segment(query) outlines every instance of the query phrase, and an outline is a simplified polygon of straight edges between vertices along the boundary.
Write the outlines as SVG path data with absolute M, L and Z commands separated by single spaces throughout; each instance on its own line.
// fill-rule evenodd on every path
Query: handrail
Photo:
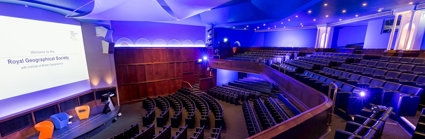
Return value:
M 332 81 L 329 85 L 328 97 L 330 98 L 331 96 L 330 97 L 331 93 L 332 88 L 333 90 L 332 86 L 333 87 L 335 88 L 332 99 L 333 105 L 332 103 L 332 108 L 329 115 L 330 115 L 330 116 L 329 120 L 328 125 L 330 125 L 332 120 L 332 114 L 334 113 L 335 105 L 336 95 L 338 88 L 338 86 L 333 82 Z
M 182 81 L 183 83 L 187 83 L 190 87 L 192 92 L 193 92 L 193 87 L 190 83 L 186 81 Z

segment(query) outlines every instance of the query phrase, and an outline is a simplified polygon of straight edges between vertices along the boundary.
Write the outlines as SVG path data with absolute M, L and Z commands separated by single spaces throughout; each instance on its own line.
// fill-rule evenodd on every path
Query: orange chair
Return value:
M 90 107 L 88 105 L 84 105 L 82 106 L 76 107 L 75 110 L 80 120 L 86 119 L 89 118 L 90 112 Z
M 48 121 L 45 121 L 38 123 L 34 126 L 36 130 L 40 132 L 39 137 L 39 139 L 45 139 L 52 138 L 53 133 L 54 129 L 54 126 L 52 122 Z

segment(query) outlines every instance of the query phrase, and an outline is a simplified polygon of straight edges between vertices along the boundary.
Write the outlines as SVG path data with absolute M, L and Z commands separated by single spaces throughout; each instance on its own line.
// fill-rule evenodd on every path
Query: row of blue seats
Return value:
M 397 114 L 402 116 L 415 115 L 417 107 L 420 101 L 421 94 L 424 89 L 414 86 L 404 85 L 394 82 L 379 79 L 371 78 L 367 76 L 363 76 L 358 74 L 354 74 L 349 72 L 342 72 L 346 75 L 340 75 L 333 73 L 324 72 L 322 71 L 320 75 L 309 71 L 306 71 L 303 76 L 310 78 L 314 81 L 327 83 L 332 81 L 344 90 L 344 86 L 339 86 L 342 82 L 346 82 L 347 84 L 354 85 L 360 90 L 364 90 L 368 93 L 367 100 L 364 102 L 370 103 L 389 106 L 394 107 L 394 110 Z M 325 89 L 321 91 L 326 91 Z M 313 85 L 316 83 L 312 83 Z
M 196 106 L 194 101 L 185 95 L 181 93 L 180 93 L 173 94 L 182 101 L 183 105 L 186 110 L 188 114 L 186 117 L 185 122 L 185 123 L 188 127 L 189 128 L 194 128 L 195 126 L 195 118 Z
M 318 69 L 319 67 L 314 64 L 309 63 L 301 61 L 295 60 L 288 60 L 290 61 L 286 61 L 285 64 L 290 65 L 303 69 L 309 70 Z
M 366 72 L 372 72 L 376 69 L 382 69 L 392 71 L 406 72 L 410 73 L 419 74 L 425 74 L 425 66 L 418 66 L 411 64 L 403 64 L 393 63 L 383 62 L 371 61 L 367 61 L 367 63 L 357 63 L 347 64 L 343 64 L 339 67 L 340 69 L 349 70 L 355 70 L 359 72 L 365 71 Z
M 171 116 L 171 125 L 174 129 L 175 128 L 179 127 L 180 124 L 182 119 L 183 108 L 183 104 L 179 99 L 172 95 L 167 96 L 166 98 L 170 103 L 171 107 L 174 109 L 174 113 L 172 118 Z
M 173 138 L 171 139 L 187 139 L 187 125 L 183 127 L 181 127 L 179 128 L 177 132 L 176 130 L 176 135 L 171 137 Z
M 260 125 L 256 116 L 254 110 L 251 105 L 249 100 L 245 100 L 242 104 L 243 113 L 244 115 L 245 121 L 249 136 L 251 136 L 258 133 L 262 131 Z
M 200 125 L 207 129 L 211 128 L 210 127 L 209 123 L 210 123 L 209 119 L 209 115 L 210 109 L 208 103 L 203 99 L 197 95 L 191 94 L 190 94 L 186 96 L 188 96 L 195 102 L 196 106 L 201 114 L 200 123 Z
M 207 102 L 211 109 L 214 115 L 215 121 L 215 128 L 219 128 L 224 127 L 224 112 L 222 107 L 220 103 L 215 99 L 211 96 L 207 94 L 201 94 L 201 97 Z
M 244 100 L 248 98 L 245 94 L 243 96 L 238 94 L 242 94 L 244 93 L 238 93 L 243 91 L 228 89 L 217 86 L 215 87 L 210 89 L 206 91 L 208 94 L 220 100 L 222 100 L 232 104 L 238 105 L 240 99 Z
M 258 116 L 259 121 L 260 119 L 260 123 L 263 131 L 277 124 L 273 117 L 265 105 L 263 101 L 259 98 L 258 99 L 254 99 L 253 101 L 255 112 Z
M 159 107 L 161 111 L 160 115 L 156 118 L 157 124 L 157 126 L 163 127 L 164 126 L 167 124 L 169 118 L 170 104 L 167 99 L 164 98 L 164 97 L 158 96 L 160 97 L 155 98 L 155 100 L 157 107 Z
M 362 115 L 355 115 L 353 121 L 348 121 L 345 127 L 345 130 L 341 130 L 337 129 L 334 138 L 337 139 L 376 139 L 381 138 L 385 123 L 388 118 L 391 114 L 391 112 L 392 108 L 390 106 L 389 108 L 381 106 L 373 106 L 372 108 L 372 112 L 365 112 L 363 111 Z
M 405 63 L 419 65 L 425 65 L 425 58 L 421 58 L 407 57 L 390 56 L 384 56 L 380 57 L 380 59 L 374 59 L 377 61 L 382 61 L 396 63 Z
M 364 54 L 363 56 L 363 54 L 358 54 L 342 53 L 326 52 L 316 52 L 313 54 L 312 55 L 320 56 L 331 57 L 339 57 L 353 59 L 363 59 Z
M 145 116 L 143 116 L 142 121 L 144 126 L 147 126 L 152 124 L 155 119 L 155 110 L 156 104 L 154 100 L 148 97 L 149 98 L 147 98 L 142 101 L 143 107 L 147 112 Z

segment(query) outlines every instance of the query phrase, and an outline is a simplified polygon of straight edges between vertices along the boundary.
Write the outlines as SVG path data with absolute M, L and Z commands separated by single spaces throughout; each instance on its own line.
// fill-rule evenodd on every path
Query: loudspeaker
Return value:
M 108 32 L 108 29 L 102 26 L 96 26 L 95 30 L 96 28 L 96 36 L 99 37 L 105 38 Z
M 116 44 L 108 42 L 104 40 L 102 40 L 102 53 L 105 54 L 113 54 L 114 52 L 114 45 Z

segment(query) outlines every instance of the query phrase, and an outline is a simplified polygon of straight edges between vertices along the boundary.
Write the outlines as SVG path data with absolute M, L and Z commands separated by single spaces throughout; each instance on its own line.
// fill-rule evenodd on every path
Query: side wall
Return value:
M 367 26 L 368 25 L 363 25 L 365 26 L 349 26 L 339 27 L 335 27 L 334 31 L 334 37 L 332 40 L 333 42 L 332 47 L 335 48 L 342 48 L 346 46 L 346 45 L 353 44 L 364 43 L 365 41 Z
M 367 26 L 366 36 L 364 44 L 364 48 L 367 49 L 387 49 L 388 44 L 391 33 L 381 33 L 382 29 L 382 26 L 384 22 L 383 19 L 375 19 L 377 20 L 372 20 L 368 22 L 368 28 Z

